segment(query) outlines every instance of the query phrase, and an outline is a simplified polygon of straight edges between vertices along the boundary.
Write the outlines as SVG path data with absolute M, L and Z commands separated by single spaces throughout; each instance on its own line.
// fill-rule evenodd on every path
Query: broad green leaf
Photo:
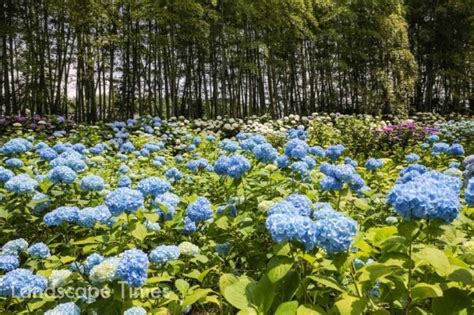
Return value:
M 413 298 L 414 300 L 418 300 L 428 298 L 439 297 L 443 295 L 443 292 L 440 286 L 438 285 L 423 283 L 419 283 L 414 286 L 413 285 L 412 292 Z
M 265 275 L 256 283 L 251 283 L 247 286 L 246 290 L 246 294 L 252 306 L 253 306 L 262 313 L 265 314 L 271 307 L 275 296 L 274 291 L 274 287 L 271 281 Z
M 326 313 L 323 309 L 316 305 L 304 304 L 305 305 L 300 305 L 297 310 L 297 315 L 321 315 Z
M 289 258 L 284 256 L 275 256 L 269 263 L 269 265 L 267 275 L 269 280 L 273 283 L 275 283 L 279 281 L 284 278 L 291 269 L 293 265 L 293 261 Z
M 317 276 L 309 276 L 306 278 L 308 278 L 327 287 L 331 288 L 335 290 L 344 293 L 348 291 L 340 284 L 334 279 L 330 278 L 331 277 Z
M 230 304 L 239 309 L 245 309 L 251 306 L 249 299 L 247 295 L 247 287 L 253 283 L 255 286 L 255 282 L 250 282 L 247 278 L 240 277 L 238 282 L 232 283 L 226 286 L 223 294 L 225 298 Z
M 433 314 L 437 315 L 458 314 L 462 311 L 469 308 L 473 310 L 472 300 L 472 296 L 470 296 L 464 291 L 460 289 L 456 288 L 451 288 L 444 291 L 443 297 L 433 298 L 432 303 L 432 310 Z M 469 314 L 469 312 L 465 312 L 465 314 Z
M 146 227 L 141 223 L 137 223 L 134 229 L 131 233 L 135 238 L 141 241 L 143 241 L 146 237 L 148 232 Z
M 448 258 L 444 252 L 436 248 L 432 247 L 423 247 L 414 257 L 415 261 L 430 265 L 431 265 L 436 272 L 441 276 L 447 276 L 451 271 L 451 265 Z
M 362 199 L 358 198 L 359 199 L 355 199 L 354 204 L 356 207 L 364 211 L 368 210 L 370 208 L 366 199 Z
M 190 305 L 194 304 L 195 303 L 201 299 L 206 297 L 208 294 L 212 292 L 212 290 L 210 289 L 197 289 L 191 294 L 185 297 L 182 306 L 183 309 Z
M 185 296 L 190 286 L 188 282 L 182 279 L 178 279 L 175 281 L 175 285 L 179 292 L 184 296 Z
M 220 277 L 219 282 L 219 286 L 221 294 L 223 295 L 225 290 L 227 287 L 228 286 L 239 281 L 239 278 L 232 274 L 224 274 Z
M 369 300 L 365 297 L 360 298 L 345 294 L 335 303 L 335 305 L 338 310 L 341 314 L 348 315 L 357 315 L 364 314 L 368 301 Z
M 298 307 L 298 302 L 296 301 L 288 301 L 290 302 L 285 302 L 280 304 L 277 308 L 274 315 L 295 315 Z

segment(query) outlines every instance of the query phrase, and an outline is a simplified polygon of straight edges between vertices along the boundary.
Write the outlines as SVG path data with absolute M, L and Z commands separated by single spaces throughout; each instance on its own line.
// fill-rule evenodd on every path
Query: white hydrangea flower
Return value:
M 120 261 L 120 257 L 110 257 L 112 258 L 107 258 L 102 262 L 92 268 L 90 272 L 89 277 L 93 282 L 100 283 L 110 281 L 115 278 L 116 271 Z
M 178 246 L 179 249 L 181 254 L 184 255 L 190 256 L 194 256 L 198 255 L 200 251 L 199 247 L 189 242 L 185 242 L 187 241 L 180 243 Z
M 62 286 L 72 273 L 70 270 L 53 270 L 51 274 L 50 275 L 48 280 L 51 288 L 57 288 L 61 286 Z

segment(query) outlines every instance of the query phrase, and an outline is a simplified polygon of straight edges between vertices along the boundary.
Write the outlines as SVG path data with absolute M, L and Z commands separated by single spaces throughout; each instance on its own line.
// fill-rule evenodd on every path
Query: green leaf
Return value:
M 412 291 L 413 299 L 415 300 L 419 300 L 427 298 L 441 297 L 443 294 L 443 292 L 440 286 L 438 285 L 423 283 L 419 283 L 414 286 L 413 285 Z
M 308 278 L 327 287 L 331 288 L 335 290 L 343 293 L 347 292 L 347 290 L 335 280 L 329 277 L 319 276 L 309 276 L 306 278 Z
M 291 269 L 293 265 L 293 261 L 289 258 L 284 256 L 275 256 L 269 263 L 269 265 L 267 275 L 269 280 L 273 283 L 275 283 L 279 281 L 285 277 Z
M 432 247 L 424 247 L 420 252 L 415 255 L 414 259 L 422 262 L 425 264 L 431 265 L 436 272 L 441 276 L 447 276 L 451 271 L 451 265 L 448 258 L 444 252 L 436 248 Z
M 212 292 L 212 290 L 210 289 L 197 289 L 191 294 L 185 297 L 182 306 L 183 309 L 190 305 L 194 304 L 195 303 L 201 299 L 206 297 L 208 294 Z
M 364 211 L 368 210 L 370 208 L 366 199 L 359 199 L 359 198 L 354 201 L 354 205 L 358 208 Z
M 239 309 L 245 309 L 251 307 L 247 293 L 247 288 L 251 283 L 255 283 L 248 280 L 247 278 L 241 277 L 238 282 L 227 285 L 225 289 L 223 294 L 225 298 L 230 304 Z
M 341 299 L 336 302 L 335 305 L 338 310 L 341 314 L 348 315 L 357 315 L 364 314 L 367 304 L 368 300 L 366 297 L 360 298 L 345 294 L 346 295 L 343 295 Z
M 135 238 L 141 241 L 143 241 L 146 237 L 148 232 L 146 227 L 141 223 L 137 223 L 134 229 L 131 233 Z
M 307 304 L 306 304 L 299 306 L 297 310 L 297 315 L 319 315 L 326 314 L 326 312 L 321 308 L 319 306 Z
M 296 301 L 288 301 L 290 302 L 285 302 L 280 304 L 277 308 L 274 314 L 275 315 L 295 315 L 298 307 L 298 302 Z
M 159 218 L 159 215 L 156 213 L 143 213 L 143 216 L 149 221 L 153 222 L 157 222 Z
M 175 285 L 179 292 L 184 296 L 185 296 L 190 286 L 188 282 L 182 279 L 178 279 L 175 281 Z
M 239 278 L 232 274 L 224 274 L 220 277 L 219 282 L 219 286 L 221 294 L 224 295 L 225 289 L 230 285 L 238 282 L 239 280 Z
M 76 260 L 76 257 L 70 256 L 64 256 L 60 258 L 60 260 L 63 264 L 67 264 L 68 263 Z
M 471 308 L 472 311 L 472 298 L 464 291 L 460 289 L 456 288 L 451 288 L 444 291 L 443 297 L 435 298 L 432 301 L 432 308 L 433 314 L 437 315 L 456 314 L 460 313 L 463 309 L 464 310 Z M 464 312 L 467 314 L 470 312 Z
M 453 266 L 452 271 L 448 276 L 448 280 L 462 283 L 466 285 L 474 285 L 474 279 L 473 272 L 468 269 Z
M 256 307 L 261 313 L 265 314 L 271 307 L 275 296 L 274 291 L 275 289 L 272 283 L 267 276 L 263 276 L 258 283 L 251 283 L 247 286 L 246 290 L 246 294 L 252 306 Z

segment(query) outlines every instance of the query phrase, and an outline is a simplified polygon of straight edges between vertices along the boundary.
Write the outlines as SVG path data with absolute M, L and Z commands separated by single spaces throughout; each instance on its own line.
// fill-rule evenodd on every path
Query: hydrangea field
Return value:
M 409 120 L 364 116 L 316 115 L 308 117 L 294 116 L 279 120 L 255 118 L 247 120 L 186 121 L 182 119 L 163 120 L 150 117 L 92 125 L 75 124 L 60 117 L 1 118 L 0 149 L 0 314 L 276 314 L 280 315 L 335 314 L 474 314 L 474 121 L 465 117 L 449 120 L 416 118 Z

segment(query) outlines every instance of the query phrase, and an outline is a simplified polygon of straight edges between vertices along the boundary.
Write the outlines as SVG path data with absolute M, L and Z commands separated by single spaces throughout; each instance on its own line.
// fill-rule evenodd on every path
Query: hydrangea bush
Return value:
M 243 120 L 225 118 L 215 121 L 175 119 L 163 120 L 157 117 L 145 117 L 91 126 L 76 126 L 60 118 L 50 118 L 51 127 L 33 129 L 11 117 L 0 132 L 0 313 L 8 314 L 306 314 L 473 314 L 474 244 L 474 147 L 465 128 L 470 122 L 447 122 L 441 117 L 418 114 L 416 119 L 406 121 L 393 117 L 350 116 L 335 114 L 304 117 L 294 115 L 278 120 L 254 117 Z M 91 289 L 98 289 L 101 294 L 93 295 Z

